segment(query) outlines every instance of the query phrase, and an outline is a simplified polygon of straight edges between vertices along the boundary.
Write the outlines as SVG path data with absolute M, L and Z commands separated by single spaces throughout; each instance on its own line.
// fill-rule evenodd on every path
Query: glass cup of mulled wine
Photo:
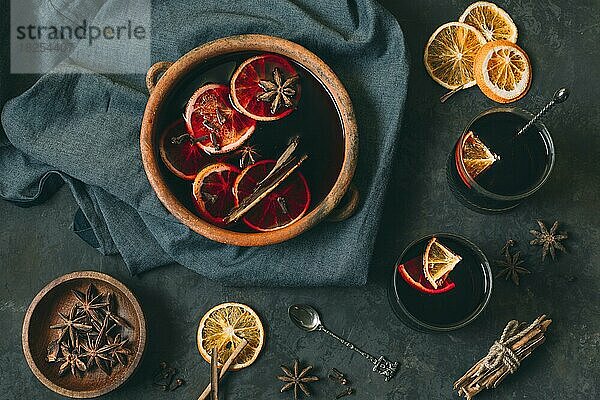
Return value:
M 515 134 L 533 118 L 532 114 L 524 110 L 516 108 L 496 107 L 483 112 L 471 121 L 457 141 L 448 158 L 446 170 L 448 183 L 456 198 L 467 207 L 476 211 L 486 213 L 495 213 L 510 210 L 539 190 L 549 177 L 555 161 L 555 154 L 553 142 L 549 132 L 543 123 L 537 122 L 519 135 Z
M 492 289 L 492 275 L 489 263 L 485 255 L 477 246 L 467 239 L 458 235 L 447 233 L 438 233 L 421 238 L 413 242 L 405 249 L 397 260 L 389 289 L 389 299 L 394 313 L 406 325 L 416 330 L 430 332 L 447 332 L 466 326 L 477 318 L 485 308 L 490 298 Z

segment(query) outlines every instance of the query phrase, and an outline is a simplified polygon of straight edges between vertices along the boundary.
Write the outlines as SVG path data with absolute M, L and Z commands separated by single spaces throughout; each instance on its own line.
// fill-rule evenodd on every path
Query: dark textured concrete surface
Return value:
M 221 390 L 226 399 L 291 399 L 290 393 L 279 394 L 278 366 L 295 358 L 314 364 L 320 377 L 334 366 L 348 374 L 357 390 L 355 399 L 453 399 L 452 382 L 485 352 L 509 319 L 530 320 L 545 312 L 553 318 L 547 341 L 522 367 L 518 374 L 508 378 L 499 389 L 479 396 L 483 399 L 595 399 L 599 397 L 600 353 L 600 236 L 599 232 L 600 158 L 599 67 L 600 5 L 599 1 L 499 1 L 519 26 L 519 43 L 529 54 L 533 64 L 533 82 L 529 94 L 516 105 L 531 110 L 539 109 L 559 86 L 568 86 L 573 93 L 570 100 L 545 119 L 556 143 L 557 160 L 552 177 L 537 195 L 512 212 L 496 216 L 478 215 L 464 208 L 452 197 L 445 182 L 444 161 L 461 130 L 475 114 L 494 105 L 475 88 L 458 94 L 443 106 L 437 99 L 444 91 L 428 77 L 422 65 L 422 49 L 429 35 L 441 24 L 458 18 L 468 1 L 384 1 L 397 18 L 406 35 L 412 59 L 408 104 L 397 157 L 369 285 L 363 288 L 281 289 L 228 288 L 200 277 L 180 266 L 163 268 L 132 278 L 118 257 L 102 257 L 68 229 L 76 206 L 65 188 L 42 206 L 24 210 L 0 201 L 0 324 L 0 399 L 60 399 L 36 380 L 27 366 L 21 350 L 21 322 L 30 301 L 47 282 L 67 272 L 89 269 L 107 272 L 127 284 L 140 299 L 148 321 L 149 341 L 145 357 L 137 375 L 106 399 L 194 399 L 209 379 L 209 368 L 196 351 L 195 338 L 198 321 L 208 308 L 223 301 L 239 301 L 251 305 L 266 323 L 267 339 L 263 354 L 251 368 L 230 375 Z M 519 288 L 503 280 L 496 281 L 491 302 L 483 315 L 470 326 L 450 334 L 435 335 L 418 333 L 406 328 L 392 314 L 385 294 L 395 258 L 411 240 L 434 231 L 450 231 L 472 238 L 493 260 L 506 238 L 518 239 L 533 273 L 523 279 Z M 320 309 L 328 326 L 374 354 L 384 354 L 402 363 L 399 375 L 387 384 L 372 373 L 364 360 L 321 334 L 306 334 L 293 327 L 286 314 L 287 305 L 297 302 L 310 302 Z M 569 235 L 568 254 L 560 254 L 558 261 L 539 263 L 537 249 L 528 247 L 528 230 L 535 227 L 536 217 L 551 223 L 557 218 Z M 174 364 L 189 383 L 171 394 L 157 391 L 151 386 L 151 376 L 162 359 Z M 333 399 L 340 389 L 325 379 L 314 385 L 314 399 Z M 15 94 L 31 82 L 22 78 Z

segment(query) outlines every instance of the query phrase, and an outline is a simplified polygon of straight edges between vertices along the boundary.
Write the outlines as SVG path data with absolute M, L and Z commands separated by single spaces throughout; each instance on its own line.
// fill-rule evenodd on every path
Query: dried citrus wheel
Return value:
M 184 119 L 178 119 L 166 128 L 161 136 L 159 146 L 159 150 L 161 158 L 164 163 L 171 172 L 180 178 L 189 181 L 194 180 L 198 172 L 207 162 L 206 154 L 201 148 L 191 141 L 184 138 L 179 142 L 175 143 L 171 140 L 179 138 L 188 134 Z
M 507 103 L 515 101 L 523 97 L 527 92 L 530 86 L 532 73 L 529 59 L 526 53 L 518 45 L 506 40 L 499 40 L 488 43 L 481 48 L 477 54 L 474 65 L 474 73 L 477 84 L 484 94 L 491 99 L 500 103 Z
M 459 87 L 468 88 L 476 84 L 473 74 L 473 62 L 478 51 L 486 41 L 482 34 L 472 26 L 458 22 L 451 22 L 441 26 L 432 34 L 425 48 L 424 57 L 424 63 L 427 71 L 433 79 L 441 85 L 449 89 L 455 89 Z
M 238 168 L 226 163 L 216 163 L 207 166 L 198 173 L 193 184 L 193 200 L 196 208 L 202 217 L 213 224 L 221 226 L 225 225 L 224 218 L 234 206 L 235 201 L 232 189 L 235 180 L 240 172 Z
M 516 44 L 518 33 L 517 28 L 509 14 L 501 8 L 492 3 L 484 1 L 479 1 L 470 5 L 460 17 L 459 22 L 465 23 L 474 27 L 481 32 L 487 41 L 502 40 L 507 40 Z
M 440 243 L 434 236 L 429 242 L 423 256 L 423 271 L 426 278 L 433 288 L 437 289 L 439 285 L 443 285 L 444 281 L 447 276 L 462 259 L 460 256 L 455 254 L 449 249 Z
M 271 192 L 250 210 L 246 214 L 243 219 L 244 223 L 251 228 L 258 231 L 271 231 L 283 228 L 299 220 L 308 210 L 310 203 L 310 192 L 306 180 L 302 174 L 298 171 L 294 172 L 282 182 Z M 253 193 L 258 183 L 266 177 L 276 164 L 275 160 L 262 160 L 244 169 L 236 179 L 233 190 L 237 206 L 244 199 Z
M 447 277 L 435 290 L 427 280 L 424 275 L 423 266 L 423 257 L 417 257 L 402 264 L 398 265 L 398 272 L 407 283 L 413 288 L 420 292 L 431 295 L 440 294 L 445 293 L 455 288 L 455 284 Z
M 462 156 L 466 171 L 473 179 L 485 171 L 495 162 L 499 160 L 499 157 L 490 151 L 484 143 L 470 130 L 464 137 L 462 143 Z
M 197 343 L 200 354 L 206 361 L 210 362 L 210 354 L 213 348 L 217 348 L 218 358 L 218 365 L 222 366 L 242 340 L 246 339 L 248 343 L 229 368 L 236 370 L 244 368 L 252 364 L 258 356 L 263 346 L 264 340 L 264 331 L 263 326 L 257 314 L 249 306 L 238 303 L 224 303 L 214 307 L 203 316 L 200 322 L 197 333 Z
M 220 154 L 232 151 L 240 147 L 254 132 L 257 122 L 238 112 L 232 105 L 229 99 L 229 87 L 221 84 L 208 84 L 199 88 L 188 101 L 184 115 L 189 133 L 196 138 L 204 138 L 197 143 L 204 151 L 214 154 Z
M 272 54 L 266 54 L 254 57 L 243 62 L 234 73 L 231 80 L 231 99 L 236 108 L 242 113 L 253 119 L 263 121 L 271 121 L 280 119 L 290 114 L 296 107 L 300 98 L 300 89 L 299 76 L 295 69 L 287 59 L 281 56 Z

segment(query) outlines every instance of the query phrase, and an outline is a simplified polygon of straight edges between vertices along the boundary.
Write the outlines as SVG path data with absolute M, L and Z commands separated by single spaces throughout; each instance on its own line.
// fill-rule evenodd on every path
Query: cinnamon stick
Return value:
M 482 368 L 486 363 L 490 361 L 487 355 L 476 363 L 461 377 L 453 385 L 459 396 L 464 396 L 469 400 L 484 389 L 496 388 L 511 372 L 508 365 L 501 363 L 493 368 Z M 524 328 L 523 324 L 519 325 L 513 330 L 509 331 L 510 337 L 503 343 L 511 349 L 520 362 L 526 358 L 538 347 L 545 342 L 545 333 L 552 320 L 547 318 L 546 315 L 542 315 Z M 498 353 L 489 353 L 490 355 L 499 356 Z
M 218 377 L 217 360 L 218 356 L 216 347 L 213 347 L 211 355 L 211 384 L 212 400 L 218 400 Z
M 219 374 L 219 382 L 228 371 L 229 368 L 234 361 L 242 351 L 248 343 L 246 339 L 242 339 L 242 341 L 238 345 L 230 356 L 226 361 L 222 367 Z M 205 389 L 199 397 L 198 400 L 206 400 L 211 392 L 211 388 L 212 386 L 210 382 Z
M 260 182 L 254 192 L 243 200 L 240 205 L 231 210 L 229 214 L 223 219 L 226 224 L 237 221 L 240 218 L 257 204 L 270 193 L 284 180 L 296 170 L 309 156 L 305 155 L 296 161 L 295 156 L 289 159 L 280 167 L 267 178 Z

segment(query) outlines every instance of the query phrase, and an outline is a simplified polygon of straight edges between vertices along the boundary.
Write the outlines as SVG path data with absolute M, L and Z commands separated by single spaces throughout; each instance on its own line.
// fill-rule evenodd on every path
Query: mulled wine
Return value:
M 192 146 L 184 142 L 185 148 L 175 157 L 163 157 L 163 174 L 170 188 L 186 207 L 210 222 L 234 230 L 244 232 L 279 228 L 278 221 L 293 219 L 286 214 L 300 216 L 316 207 L 329 193 L 340 173 L 344 152 L 344 135 L 339 113 L 332 98 L 321 82 L 300 64 L 288 59 L 282 60 L 280 56 L 251 52 L 229 54 L 210 60 L 200 65 L 170 93 L 157 117 L 158 130 L 168 133 L 168 141 L 186 134 L 186 125 L 181 120 L 187 123 L 187 133 L 196 129 L 200 132 L 193 139 Z M 277 160 L 293 137 L 299 137 L 297 152 L 308 156 L 298 169 L 302 179 L 285 179 L 290 182 L 306 183 L 306 192 L 293 187 L 287 194 L 298 194 L 297 198 L 267 197 L 262 202 L 267 202 L 257 214 L 267 213 L 263 227 L 255 216 L 248 214 L 249 221 L 227 224 L 222 223 L 223 218 L 210 208 L 220 207 L 221 202 L 216 200 L 222 188 L 212 193 L 205 193 L 190 182 L 202 168 L 218 164 L 213 175 L 219 173 L 218 179 L 208 175 L 207 180 L 224 182 L 223 175 L 234 183 L 235 176 L 251 165 L 264 160 Z M 209 105 L 209 100 L 214 98 L 228 105 L 216 107 L 213 119 L 198 119 L 196 110 Z M 212 134 L 214 126 L 220 123 L 227 125 L 225 133 L 216 141 Z M 263 75 L 248 93 L 248 83 L 261 69 Z M 256 59 L 261 63 L 249 72 L 244 71 L 246 65 L 252 66 Z M 278 67 L 265 71 L 269 63 L 278 62 Z M 195 199 L 201 198 L 205 202 L 199 207 Z M 196 154 L 198 148 L 202 149 L 200 162 Z M 306 206 L 298 204 L 300 200 L 307 202 Z M 160 148 L 170 147 L 159 143 Z M 258 171 L 244 176 L 257 175 Z M 189 157 L 195 157 L 192 163 Z
M 481 212 L 499 212 L 514 208 L 524 199 L 536 192 L 548 178 L 554 162 L 554 147 L 549 133 L 543 124 L 535 123 L 520 135 L 515 135 L 533 116 L 526 111 L 514 108 L 493 108 L 482 113 L 472 121 L 458 140 L 448 158 L 447 165 L 447 177 L 451 189 L 459 200 L 468 207 Z
M 488 260 L 478 247 L 463 237 L 451 234 L 436 234 L 419 239 L 406 248 L 396 263 L 389 292 L 389 297 L 393 310 L 400 320 L 413 329 L 438 332 L 454 330 L 464 326 L 471 322 L 483 311 L 491 295 L 492 277 Z

